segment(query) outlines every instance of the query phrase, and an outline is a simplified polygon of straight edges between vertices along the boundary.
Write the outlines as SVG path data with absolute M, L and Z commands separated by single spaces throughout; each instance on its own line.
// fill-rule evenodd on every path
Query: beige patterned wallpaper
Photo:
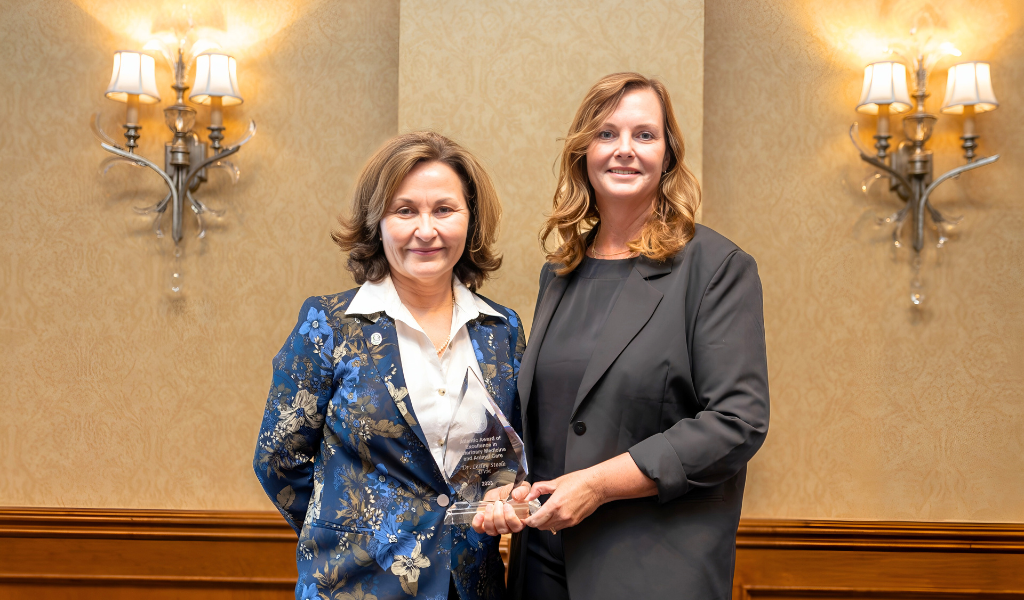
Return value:
M 704 220 L 756 256 L 763 280 L 773 399 L 772 433 L 750 469 L 745 515 L 765 517 L 990 520 L 1021 520 L 1024 509 L 1024 311 L 1022 305 L 1024 106 L 1024 8 L 1010 0 L 994 1 L 978 12 L 968 0 L 727 0 L 703 5 L 703 1 L 491 2 L 272 0 L 190 1 L 203 33 L 236 53 L 245 104 L 226 113 L 229 140 L 253 117 L 260 132 L 236 159 L 243 177 L 233 189 L 220 173 L 202 193 L 227 213 L 200 243 L 187 232 L 184 295 L 168 292 L 168 246 L 153 239 L 149 223 L 129 210 L 161 193 L 156 181 L 122 166 L 98 175 L 102 152 L 87 130 L 90 114 L 102 110 L 107 128 L 116 133 L 124 106 L 102 98 L 114 49 L 139 47 L 177 2 L 114 0 L 0 0 L 0 46 L 8 58 L 0 76 L 0 106 L 9 119 L 0 131 L 0 178 L 5 190 L 0 218 L 0 366 L 9 387 L 0 400 L 0 505 L 269 509 L 248 465 L 270 377 L 269 364 L 307 295 L 343 290 L 352 284 L 327 236 L 362 164 L 378 144 L 397 131 L 428 127 L 450 134 L 481 156 L 495 177 L 505 205 L 503 271 L 482 291 L 531 318 L 541 257 L 535 235 L 550 201 L 559 140 L 588 85 L 605 73 L 629 68 L 664 78 L 673 94 L 688 145 L 688 160 L 706 183 Z M 966 216 L 959 236 L 940 256 L 930 249 L 925 258 L 926 308 L 910 310 L 908 255 L 893 252 L 872 218 L 895 207 L 877 190 L 865 196 L 856 189 L 866 173 L 845 137 L 850 122 L 859 121 L 867 144 L 874 120 L 854 114 L 863 64 L 878 59 L 879 42 L 900 33 L 923 11 L 929 26 L 958 44 L 967 60 L 991 60 L 1000 109 L 978 118 L 983 153 L 1002 152 L 1002 161 L 947 185 L 936 199 L 941 209 Z M 158 69 L 164 103 L 143 108 L 143 154 L 157 158 L 166 135 L 159 110 L 169 104 L 168 69 Z M 945 117 L 933 143 L 940 171 L 956 163 L 958 124 Z M 942 64 L 931 80 L 938 97 L 945 79 Z
M 1007 521 L 1024 520 L 1024 217 L 1024 39 L 1024 5 L 1009 0 L 984 3 L 950 0 L 723 0 L 707 4 L 705 83 L 705 223 L 733 239 L 757 259 L 763 283 L 773 411 L 767 444 L 751 464 L 744 515 L 760 517 Z M 982 154 L 1002 153 L 1001 161 L 940 187 L 935 204 L 948 214 L 965 216 L 959 235 L 938 257 L 932 246 L 926 251 L 922 276 L 927 297 L 921 311 L 910 309 L 908 252 L 893 253 L 885 230 L 874 227 L 873 218 L 899 207 L 876 190 L 868 197 L 856 188 L 868 173 L 847 138 L 849 124 L 859 121 L 865 146 L 873 143 L 874 118 L 855 114 L 864 63 L 883 59 L 884 38 L 905 33 L 922 12 L 921 27 L 958 45 L 965 60 L 990 60 L 1000 109 L 977 118 Z M 943 116 L 933 142 L 940 173 L 959 161 L 959 121 Z M 928 110 L 937 112 L 944 93 L 946 60 L 933 72 Z
M 550 201 L 551 167 L 569 120 L 588 86 L 606 72 L 629 68 L 664 77 L 674 95 L 689 145 L 689 161 L 700 172 L 703 3 L 659 2 L 629 14 L 625 27 L 610 28 L 592 8 L 615 9 L 618 4 L 476 3 L 283 1 L 190 1 L 199 34 L 217 40 L 238 57 L 240 86 L 247 103 L 226 112 L 229 140 L 252 118 L 260 133 L 236 158 L 243 177 L 233 190 L 220 175 L 202 192 L 212 205 L 229 210 L 202 241 L 186 239 L 184 292 L 179 298 L 169 293 L 169 245 L 155 242 L 148 222 L 129 209 L 163 197 L 156 177 L 118 166 L 101 178 L 96 169 L 105 156 L 87 130 L 90 115 L 101 109 L 107 129 L 117 135 L 124 106 L 102 98 L 114 49 L 141 47 L 155 29 L 167 26 L 178 3 L 168 1 L 90 0 L 20 3 L 3 1 L 0 43 L 12 59 L 0 75 L 0 105 L 18 120 L 0 131 L 0 178 L 7 192 L 0 216 L 0 368 L 12 384 L 0 401 L 0 505 L 269 509 L 250 469 L 251 456 L 270 377 L 269 362 L 293 324 L 303 297 L 346 289 L 352 285 L 327 235 L 365 159 L 389 135 L 416 127 L 433 127 L 452 135 L 480 154 L 497 178 L 507 212 L 501 245 L 507 259 L 500 278 L 483 291 L 521 311 L 529 323 L 542 258 L 535 239 L 541 215 Z M 167 137 L 160 110 L 171 103 L 168 68 L 157 68 L 165 102 L 142 108 L 142 154 L 157 158 Z
M 89 118 L 101 110 L 108 130 L 119 137 L 124 105 L 103 98 L 115 49 L 140 48 L 153 26 L 151 18 L 181 3 L 96 0 L 1 1 L 0 42 L 5 58 L 0 74 L 0 100 L 5 124 L 0 129 L 0 179 L 4 189 L 0 223 L 0 362 L 6 388 L 0 403 L 0 505 L 271 509 L 251 471 L 251 458 L 270 379 L 270 360 L 294 324 L 303 298 L 352 286 L 328 234 L 363 162 L 382 141 L 397 131 L 398 1 L 190 1 L 197 21 L 215 25 L 204 32 L 238 55 L 238 79 L 246 103 L 226 111 L 227 138 L 234 139 L 251 117 L 260 131 L 235 159 L 242 177 L 233 191 L 220 173 L 199 196 L 228 211 L 201 242 L 188 222 L 183 296 L 170 295 L 167 270 L 169 245 L 156 243 L 147 220 L 133 216 L 130 206 L 147 204 L 163 197 L 155 175 L 120 166 L 101 178 L 97 168 L 106 155 L 89 132 Z M 163 103 L 142 108 L 142 154 L 158 159 L 169 136 L 160 111 L 172 103 L 168 66 L 157 65 Z M 205 128 L 209 114 L 200 108 L 199 120 Z
M 482 293 L 519 310 L 527 325 L 531 323 L 537 292 L 537 277 L 544 258 L 536 238 L 546 212 L 550 210 L 561 137 L 565 135 L 576 109 L 590 86 L 605 74 L 630 70 L 661 78 L 669 88 L 687 147 L 686 162 L 700 175 L 703 108 L 703 0 L 662 0 L 629 4 L 616 0 L 551 2 L 544 0 L 509 2 L 482 2 L 475 0 L 406 0 L 402 2 L 399 80 L 399 129 L 405 131 L 429 127 L 451 136 L 479 156 L 489 168 L 503 201 L 504 216 L 500 241 L 505 260 L 497 278 L 484 286 Z

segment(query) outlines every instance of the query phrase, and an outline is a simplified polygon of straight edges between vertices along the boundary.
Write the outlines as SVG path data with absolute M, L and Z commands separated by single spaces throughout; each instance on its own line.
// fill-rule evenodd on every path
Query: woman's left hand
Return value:
M 534 483 L 527 500 L 527 502 L 547 493 L 551 495 L 537 512 L 523 521 L 525 525 L 554 533 L 565 528 L 574 526 L 591 514 L 606 501 L 601 491 L 603 487 L 597 479 L 597 475 L 591 468 L 567 474 L 553 480 Z

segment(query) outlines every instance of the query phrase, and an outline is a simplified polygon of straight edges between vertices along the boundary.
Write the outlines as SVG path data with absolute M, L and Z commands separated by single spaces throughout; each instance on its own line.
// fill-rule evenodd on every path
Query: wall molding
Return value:
M 737 548 L 774 548 L 807 549 L 827 548 L 833 550 L 912 550 L 970 552 L 999 552 L 1024 553 L 1024 523 L 1007 523 L 1003 524 L 979 523 L 854 521 L 828 521 L 765 519 L 741 519 L 737 537 Z
M 143 593 L 148 597 L 247 598 L 292 598 L 295 579 L 294 550 L 297 537 L 277 512 L 37 508 L 0 508 L 0 598 L 63 597 L 74 587 L 78 598 L 121 598 Z M 742 519 L 738 531 L 734 599 L 739 600 L 857 600 L 965 600 L 969 598 L 1024 600 L 1024 524 L 959 523 Z
M 1024 597 L 1024 592 L 996 592 L 974 589 L 952 590 L 880 588 L 817 588 L 774 586 L 742 586 L 742 595 L 735 600 L 749 600 L 761 598 L 806 598 L 843 600 L 847 599 L 910 600 L 1014 600 Z
M 199 511 L 177 510 L 30 508 L 0 508 L 0 537 L 57 537 L 83 539 L 130 539 L 220 541 L 230 540 L 271 541 L 296 540 L 295 533 L 279 513 L 266 511 Z

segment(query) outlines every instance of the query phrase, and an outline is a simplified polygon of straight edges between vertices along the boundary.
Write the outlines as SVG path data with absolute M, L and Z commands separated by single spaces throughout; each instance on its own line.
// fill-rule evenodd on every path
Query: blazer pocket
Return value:
M 296 557 L 299 573 L 311 574 L 316 566 L 314 562 L 322 555 L 332 556 L 332 560 L 340 564 L 351 559 L 356 564 L 346 566 L 345 570 L 351 581 L 358 580 L 366 571 L 373 571 L 379 568 L 371 549 L 373 545 L 374 537 L 370 529 L 350 527 L 319 519 L 312 519 L 303 530 L 296 548 Z
M 373 535 L 373 530 L 366 528 L 359 528 L 347 526 L 332 522 L 320 519 L 312 519 L 311 524 L 316 527 L 320 527 L 325 529 L 329 529 L 343 533 L 347 533 L 359 535 Z

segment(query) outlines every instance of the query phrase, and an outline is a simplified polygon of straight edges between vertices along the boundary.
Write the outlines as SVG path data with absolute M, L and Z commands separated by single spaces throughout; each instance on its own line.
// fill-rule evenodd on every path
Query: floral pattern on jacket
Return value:
M 296 599 L 377 600 L 409 597 L 447 599 L 450 573 L 463 600 L 497 600 L 504 593 L 504 571 L 496 537 L 476 534 L 469 526 L 443 526 L 444 508 L 438 504 L 438 495 L 453 495 L 428 449 L 409 400 L 401 365 L 395 322 L 385 314 L 347 316 L 345 311 L 358 289 L 340 294 L 310 298 L 304 303 L 295 328 L 273 362 L 274 374 L 254 458 L 254 469 L 267 494 L 299 536 L 296 554 L 298 570 Z M 526 338 L 517 313 L 484 299 L 507 319 L 482 314 L 466 325 L 488 390 L 518 433 L 522 431 L 516 380 Z

